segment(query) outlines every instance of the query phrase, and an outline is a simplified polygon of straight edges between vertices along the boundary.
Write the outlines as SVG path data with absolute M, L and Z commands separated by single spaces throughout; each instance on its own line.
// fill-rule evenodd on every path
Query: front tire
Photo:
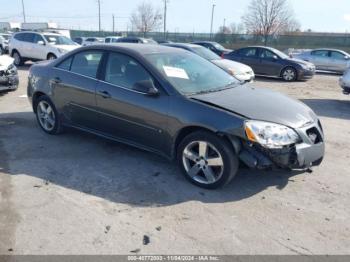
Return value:
M 22 66 L 24 63 L 24 61 L 18 51 L 14 51 L 12 55 L 13 59 L 14 57 L 14 62 L 15 66 Z
M 289 82 L 296 81 L 297 79 L 297 72 L 295 68 L 291 67 L 288 67 L 284 69 L 283 70 L 281 74 L 282 78 L 284 81 Z
M 238 171 L 239 165 L 238 157 L 228 142 L 214 134 L 204 131 L 199 131 L 189 135 L 183 139 L 178 148 L 177 157 L 179 166 L 187 179 L 192 183 L 200 187 L 207 189 L 215 189 L 223 186 L 229 183 L 234 178 Z
M 60 134 L 63 131 L 60 119 L 59 120 L 59 115 L 54 105 L 51 101 L 49 97 L 48 97 L 44 95 L 38 98 L 35 102 L 36 115 L 38 123 L 42 130 L 48 134 L 52 135 L 56 135 Z
M 47 59 L 48 60 L 53 60 L 57 59 L 57 56 L 53 54 L 48 54 Z

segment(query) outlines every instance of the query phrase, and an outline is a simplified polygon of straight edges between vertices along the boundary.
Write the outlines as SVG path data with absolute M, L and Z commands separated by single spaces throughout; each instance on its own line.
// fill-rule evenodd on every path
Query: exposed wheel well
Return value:
M 11 56 L 13 56 L 16 51 L 19 55 L 19 51 L 18 53 L 17 49 L 13 49 L 11 53 Z
M 222 133 L 217 132 L 213 132 L 212 130 L 202 127 L 196 126 L 190 126 L 182 129 L 178 134 L 175 141 L 173 150 L 173 154 L 174 158 L 177 158 L 177 149 L 183 139 L 190 134 L 199 131 L 205 131 L 216 135 L 220 137 L 226 141 L 231 146 L 232 150 L 237 153 L 238 150 L 236 146 L 233 145 L 233 141 L 229 139 L 230 138 L 226 135 Z
M 37 91 L 39 92 L 37 92 L 33 95 L 32 102 L 33 100 L 32 104 L 33 106 L 33 110 L 36 114 L 36 104 L 39 97 L 46 95 L 45 93 L 41 92 Z
M 48 60 L 50 56 L 53 56 L 57 58 L 57 56 L 53 53 L 49 52 L 51 53 L 48 53 L 47 58 Z

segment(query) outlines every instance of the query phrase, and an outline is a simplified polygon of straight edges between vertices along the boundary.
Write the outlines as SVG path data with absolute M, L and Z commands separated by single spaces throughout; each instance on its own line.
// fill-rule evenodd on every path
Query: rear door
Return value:
M 68 121 L 75 126 L 92 130 L 97 130 L 96 105 L 95 94 L 98 83 L 97 76 L 98 69 L 103 57 L 104 52 L 100 50 L 89 50 L 80 52 L 68 58 L 54 68 L 51 78 L 51 85 L 53 86 L 55 103 Z
M 311 62 L 316 65 L 316 69 L 321 70 L 329 70 L 329 63 L 330 59 L 329 54 L 329 50 L 315 50 L 311 52 L 309 58 L 310 56 L 309 62 Z
M 106 61 L 103 80 L 98 84 L 96 93 L 97 109 L 99 112 L 98 123 L 98 127 L 100 131 L 116 138 L 135 144 L 158 151 L 162 151 L 165 131 L 167 127 L 167 121 L 169 101 L 169 97 L 162 89 L 157 82 L 141 63 L 129 56 L 121 53 L 111 52 Z M 161 93 L 157 96 L 150 96 L 133 90 L 134 84 L 144 80 L 151 80 Z
M 238 51 L 238 57 L 239 59 L 237 61 L 247 65 L 251 67 L 255 73 L 256 74 L 261 74 L 260 69 L 260 59 L 258 56 L 258 48 L 247 48 L 239 50 Z

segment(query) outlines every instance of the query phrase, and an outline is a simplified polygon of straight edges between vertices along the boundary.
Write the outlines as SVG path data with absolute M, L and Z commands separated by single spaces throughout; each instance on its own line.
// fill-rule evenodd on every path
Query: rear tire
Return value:
M 297 79 L 297 70 L 295 68 L 291 67 L 288 67 L 284 69 L 283 70 L 281 74 L 283 80 L 287 82 L 289 82 L 296 81 Z
M 5 51 L 1 45 L 0 47 L 0 55 L 2 55 L 6 52 Z
M 18 51 L 14 51 L 12 54 L 13 59 L 14 57 L 14 62 L 15 66 L 22 66 L 24 63 L 24 61 Z
M 36 99 L 34 107 L 38 123 L 42 130 L 48 134 L 53 135 L 57 135 L 63 132 L 63 127 L 62 127 L 58 112 L 57 112 L 56 108 L 48 96 L 44 95 Z
M 223 186 L 229 183 L 234 178 L 238 171 L 239 165 L 238 158 L 233 149 L 227 141 L 210 132 L 204 131 L 197 131 L 185 137 L 178 147 L 177 156 L 178 163 L 184 175 L 189 181 L 197 186 L 207 189 L 215 189 Z

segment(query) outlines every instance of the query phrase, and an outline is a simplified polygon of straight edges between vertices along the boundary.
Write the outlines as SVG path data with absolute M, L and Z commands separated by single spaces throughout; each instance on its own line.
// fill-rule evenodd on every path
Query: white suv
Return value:
M 10 41 L 9 46 L 9 53 L 15 60 L 14 62 L 16 66 L 22 65 L 25 61 L 30 60 L 34 61 L 45 60 L 53 60 L 66 53 L 79 47 L 79 45 L 68 38 L 59 34 L 51 33 L 25 32 L 20 32 L 13 35 Z
M 12 36 L 9 34 L 0 33 L 0 55 L 4 54 L 4 53 L 8 52 L 8 48 L 9 38 Z

